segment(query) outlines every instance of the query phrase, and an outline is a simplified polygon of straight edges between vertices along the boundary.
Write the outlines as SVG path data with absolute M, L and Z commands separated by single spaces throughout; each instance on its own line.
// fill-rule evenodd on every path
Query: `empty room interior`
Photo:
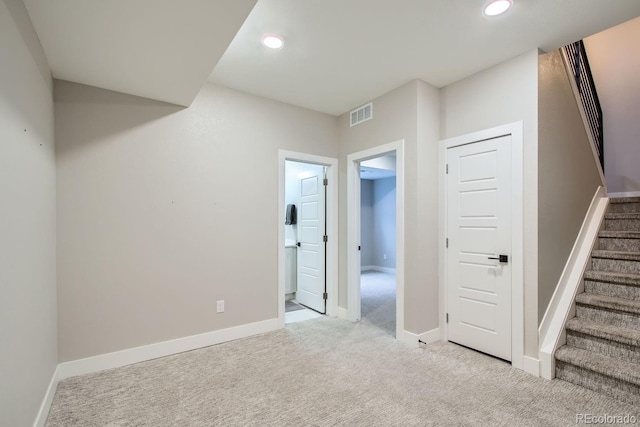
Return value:
M 0 11 L 0 426 L 20 426 L 461 425 L 572 425 L 584 423 L 637 423 L 640 412 L 640 124 L 636 118 L 640 107 L 640 3 L 636 0 L 396 0 L 234 0 L 200 1 L 1 0 Z

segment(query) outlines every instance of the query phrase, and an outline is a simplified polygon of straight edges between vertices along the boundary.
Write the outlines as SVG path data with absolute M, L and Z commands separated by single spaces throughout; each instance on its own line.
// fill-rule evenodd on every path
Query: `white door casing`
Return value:
M 396 338 L 412 346 L 417 345 L 417 341 L 412 334 L 406 333 L 404 329 L 404 139 L 347 155 L 347 281 L 348 295 L 347 319 L 353 322 L 360 320 L 361 314 L 360 287 L 361 261 L 359 249 L 361 220 L 360 211 L 360 162 L 394 152 L 396 156 Z
M 509 263 L 498 259 L 500 255 L 511 256 L 511 135 L 500 137 L 447 149 L 448 263 L 448 336 L 449 340 L 507 360 L 511 361 L 511 267 Z
M 299 186 L 300 196 L 300 206 L 298 216 L 298 247 L 297 262 L 298 268 L 296 300 L 300 303 L 321 313 L 325 313 L 325 301 L 323 295 L 325 291 L 325 244 L 323 240 L 325 233 L 325 188 L 323 184 L 324 174 L 319 171 L 300 178 Z
M 327 200 L 326 205 L 326 228 L 328 237 L 326 257 L 326 271 L 327 287 L 326 314 L 334 317 L 338 315 L 338 200 L 337 185 L 333 184 L 338 182 L 338 160 L 334 158 L 279 149 L 278 154 L 278 212 L 277 217 L 278 243 L 277 247 L 278 261 L 278 282 L 274 296 L 277 302 L 278 328 L 285 328 L 285 220 L 286 207 L 285 200 L 285 165 L 287 160 L 325 166 L 329 184 L 326 191 Z

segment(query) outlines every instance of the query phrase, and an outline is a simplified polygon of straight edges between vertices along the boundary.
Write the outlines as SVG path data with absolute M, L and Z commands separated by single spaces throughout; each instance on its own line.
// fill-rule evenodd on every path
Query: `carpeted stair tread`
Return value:
M 634 198 L 610 199 L 609 208 L 608 213 L 640 213 L 640 198 L 636 197 Z
M 592 258 L 607 259 L 621 260 L 634 261 L 640 261 L 640 252 L 613 251 L 605 250 L 594 250 L 592 253 Z
M 640 213 L 609 213 L 605 214 L 605 219 L 610 220 L 640 220 Z
M 613 310 L 626 313 L 640 315 L 640 301 L 636 301 L 620 298 L 608 296 L 585 293 L 581 293 L 576 296 L 576 303 L 601 309 Z
M 609 208 L 605 216 L 604 230 L 599 231 L 599 248 L 591 253 L 591 270 L 583 272 L 585 291 L 575 297 L 576 317 L 568 321 L 565 328 L 567 335 L 567 344 L 556 351 L 556 375 L 560 378 L 624 401 L 636 404 L 640 402 L 640 213 L 640 197 L 609 198 Z
M 611 198 L 609 199 L 609 203 L 613 204 L 624 203 L 640 203 L 640 197 L 619 197 L 615 198 Z
M 630 286 L 640 286 L 640 275 L 635 274 L 623 273 L 618 273 L 601 271 L 595 270 L 589 270 L 584 273 L 584 279 L 594 281 L 616 284 Z
M 640 331 L 600 323 L 578 318 L 573 318 L 567 322 L 566 327 L 567 330 L 615 342 L 637 347 L 640 347 Z
M 610 238 L 631 239 L 640 239 L 640 232 L 636 231 L 610 231 L 604 230 L 606 231 L 600 231 L 598 235 L 601 238 Z
M 569 364 L 623 381 L 640 386 L 640 365 L 633 363 L 625 362 L 606 356 L 588 351 L 565 345 L 558 349 L 555 355 L 556 359 Z

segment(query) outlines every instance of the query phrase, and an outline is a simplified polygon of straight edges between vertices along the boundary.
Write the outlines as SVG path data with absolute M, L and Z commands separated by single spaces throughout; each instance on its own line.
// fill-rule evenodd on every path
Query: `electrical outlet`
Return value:
M 383 257 L 384 260 L 388 259 L 387 258 L 387 254 L 384 254 Z
M 225 311 L 224 302 L 225 304 L 224 300 L 218 300 L 217 303 L 217 313 L 222 313 Z

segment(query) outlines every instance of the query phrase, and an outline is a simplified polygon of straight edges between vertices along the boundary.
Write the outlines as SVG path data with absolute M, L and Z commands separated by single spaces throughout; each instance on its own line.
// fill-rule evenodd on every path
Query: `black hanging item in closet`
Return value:
M 296 206 L 293 204 L 288 204 L 287 206 L 286 213 L 286 217 L 285 224 L 288 225 L 293 225 L 297 224 L 297 217 Z

